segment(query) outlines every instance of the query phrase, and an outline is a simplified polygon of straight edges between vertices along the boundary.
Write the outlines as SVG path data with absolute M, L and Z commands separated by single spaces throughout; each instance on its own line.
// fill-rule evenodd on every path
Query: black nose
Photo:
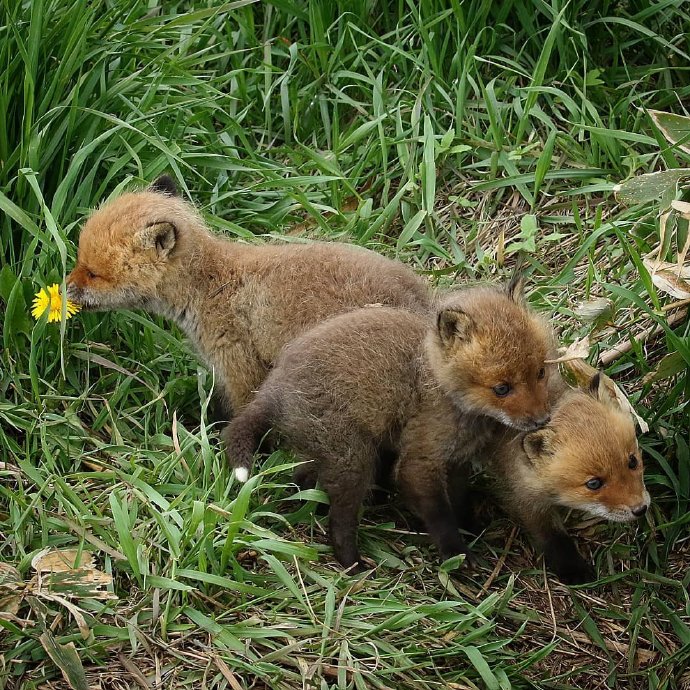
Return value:
M 635 517 L 642 517 L 647 511 L 648 506 L 645 504 L 641 505 L 631 509 L 631 511 Z
M 550 415 L 545 415 L 539 418 L 533 418 L 532 423 L 535 429 L 539 429 L 545 426 L 549 423 L 551 419 Z

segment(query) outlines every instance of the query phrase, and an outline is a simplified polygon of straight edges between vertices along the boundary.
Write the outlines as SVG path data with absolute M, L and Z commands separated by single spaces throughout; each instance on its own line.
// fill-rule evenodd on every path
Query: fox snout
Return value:
M 80 305 L 80 306 L 84 306 L 85 299 L 84 298 L 84 288 L 77 285 L 72 279 L 72 273 L 66 278 L 66 294 L 68 299 Z
M 646 513 L 650 505 L 651 501 L 651 497 L 648 491 L 644 487 L 642 497 L 642 501 L 638 504 L 630 507 L 630 511 L 635 518 L 639 518 L 643 517 Z
M 649 500 L 633 506 L 626 506 L 626 507 L 616 511 L 612 511 L 610 518 L 615 521 L 628 522 L 641 518 L 646 514 L 649 506 Z
M 614 508 L 604 508 L 600 510 L 591 511 L 597 514 L 601 512 L 601 516 L 617 522 L 630 522 L 643 517 L 647 512 L 651 502 L 651 498 L 646 488 L 642 495 L 642 500 L 638 503 L 624 505 Z
M 88 284 L 87 277 L 83 273 L 78 265 L 66 278 L 66 294 L 68 299 L 77 304 L 84 309 L 88 310 L 97 308 L 100 302 L 93 290 Z
M 68 275 L 66 284 L 67 290 L 67 297 L 72 300 L 76 299 L 81 291 L 81 289 L 77 287 L 75 283 L 71 282 Z
M 551 420 L 551 416 L 548 414 L 544 414 L 539 416 L 530 418 L 527 422 L 530 426 L 529 430 L 536 430 L 541 428 L 547 425 Z
M 523 431 L 531 432 L 542 428 L 548 424 L 551 420 L 550 414 L 540 414 L 542 415 L 524 417 L 518 420 L 514 420 L 511 425 Z

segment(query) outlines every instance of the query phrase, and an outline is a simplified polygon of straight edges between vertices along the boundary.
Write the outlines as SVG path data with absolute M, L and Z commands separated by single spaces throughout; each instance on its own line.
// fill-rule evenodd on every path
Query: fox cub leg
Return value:
M 340 454 L 325 449 L 320 453 L 316 462 L 318 469 L 318 480 L 328 495 L 330 500 L 329 521 L 329 534 L 336 559 L 346 568 L 350 568 L 358 562 L 359 566 L 352 571 L 364 571 L 357 543 L 357 535 L 360 509 L 373 484 L 377 457 L 376 446 L 364 442 L 358 443 L 351 438 L 349 448 L 341 448 Z
M 430 536 L 439 550 L 444 560 L 458 554 L 468 554 L 469 550 L 465 541 L 458 531 L 459 527 L 455 511 L 449 498 L 446 477 L 448 461 L 436 451 L 433 444 L 418 435 L 416 439 L 403 440 L 396 476 L 397 487 L 407 506 L 423 521 Z
M 580 554 L 572 537 L 568 535 L 556 513 L 553 509 L 534 513 L 534 509 L 526 506 L 520 518 L 538 547 L 542 549 L 547 568 L 552 572 L 565 584 L 582 584 L 596 580 L 596 574 L 591 564 Z
M 317 473 L 317 467 L 315 461 L 307 461 L 297 466 L 293 472 L 293 483 L 297 485 L 301 491 L 316 488 L 318 476 Z
M 487 502 L 487 498 L 482 491 L 478 489 L 472 479 L 472 470 L 470 462 L 459 464 L 452 464 L 447 474 L 448 495 L 458 524 L 461 530 L 478 536 L 488 525 L 489 521 L 483 511 Z

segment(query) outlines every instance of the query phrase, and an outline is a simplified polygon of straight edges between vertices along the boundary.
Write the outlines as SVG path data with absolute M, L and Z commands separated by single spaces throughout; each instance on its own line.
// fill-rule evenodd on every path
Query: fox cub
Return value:
M 124 195 L 100 208 L 90 217 L 80 233 L 77 264 L 67 278 L 67 296 L 86 309 L 101 310 L 140 308 L 173 319 L 194 343 L 206 363 L 216 371 L 216 377 L 231 409 L 238 410 L 247 403 L 267 374 L 282 346 L 314 325 L 335 314 L 376 303 L 423 312 L 430 310 L 432 298 L 428 285 L 406 265 L 358 247 L 336 243 L 315 242 L 296 245 L 250 245 L 213 236 L 192 206 L 176 196 L 175 183 L 165 175 L 144 191 Z
M 520 430 L 534 430 L 549 422 L 548 368 L 545 362 L 552 349 L 552 333 L 545 323 L 526 307 L 521 279 L 504 288 L 480 287 L 457 292 L 444 299 L 435 313 L 424 316 L 400 309 L 376 307 L 358 310 L 329 319 L 287 345 L 253 401 L 226 427 L 225 438 L 228 458 L 238 478 L 246 480 L 258 442 L 270 428 L 275 429 L 304 462 L 294 478 L 299 485 L 313 485 L 316 478 L 330 497 L 330 536 L 336 558 L 346 568 L 360 561 L 356 540 L 359 508 L 372 486 L 380 455 L 397 455 L 395 482 L 406 503 L 419 515 L 444 557 L 467 552 L 449 500 L 447 475 L 457 463 L 477 456 L 505 424 Z
M 497 482 L 497 495 L 508 511 L 521 522 L 544 553 L 547 566 L 564 582 L 573 584 L 594 580 L 594 571 L 579 553 L 572 538 L 566 533 L 559 516 L 558 507 L 580 510 L 596 516 L 619 522 L 631 521 L 644 515 L 650 504 L 650 496 L 645 487 L 643 476 L 643 462 L 636 438 L 634 423 L 628 413 L 623 411 L 597 375 L 592 380 L 589 392 L 571 390 L 564 393 L 553 407 L 551 422 L 541 430 L 520 434 L 510 433 L 496 444 L 496 452 L 488 454 L 490 472 Z

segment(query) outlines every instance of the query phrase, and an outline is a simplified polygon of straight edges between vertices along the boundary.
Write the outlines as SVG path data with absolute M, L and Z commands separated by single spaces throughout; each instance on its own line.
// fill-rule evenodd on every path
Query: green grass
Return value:
M 0 587 L 0 688 L 67 687 L 58 667 L 72 668 L 69 684 L 94 687 L 239 688 L 637 688 L 686 690 L 690 685 L 690 601 L 688 400 L 690 343 L 687 318 L 667 327 L 671 297 L 655 288 L 640 260 L 659 243 L 659 200 L 622 206 L 611 193 L 615 184 L 634 175 L 690 165 L 690 154 L 667 140 L 648 114 L 650 109 L 681 113 L 690 95 L 690 12 L 683 1 L 444 0 L 212 2 L 5 0 L 0 8 L 0 295 L 3 307 L 0 375 L 0 558 L 19 571 L 0 570 L 0 577 L 25 581 L 19 603 L 17 584 Z M 479 567 L 473 572 L 440 567 L 435 553 L 393 507 L 367 510 L 361 533 L 363 552 L 381 565 L 365 579 L 345 578 L 335 566 L 326 543 L 326 521 L 314 513 L 318 491 L 293 500 L 288 456 L 277 452 L 242 490 L 232 483 L 206 412 L 212 384 L 177 331 L 140 313 L 82 314 L 62 326 L 31 323 L 27 308 L 38 286 L 61 281 L 73 263 L 79 226 L 88 210 L 124 188 L 150 180 L 164 170 L 173 173 L 216 230 L 247 241 L 258 235 L 344 238 L 409 262 L 440 285 L 507 276 L 520 253 L 531 275 L 532 304 L 553 316 L 565 342 L 592 333 L 592 360 L 631 338 L 632 347 L 607 368 L 652 428 L 642 439 L 653 506 L 648 524 L 631 528 L 571 520 L 584 550 L 595 558 L 602 582 L 589 590 L 569 590 L 548 577 L 520 531 L 499 517 L 475 545 Z M 62 583 L 71 596 L 55 599 L 59 586 L 39 589 L 30 561 L 45 546 L 93 551 L 98 568 L 114 577 L 107 600 L 82 581 Z M 580 302 L 597 296 L 611 300 L 609 317 L 594 325 L 577 315 Z M 687 221 L 677 218 L 664 254 L 672 259 L 687 235 Z M 642 342 L 635 337 L 654 324 L 662 331 Z

